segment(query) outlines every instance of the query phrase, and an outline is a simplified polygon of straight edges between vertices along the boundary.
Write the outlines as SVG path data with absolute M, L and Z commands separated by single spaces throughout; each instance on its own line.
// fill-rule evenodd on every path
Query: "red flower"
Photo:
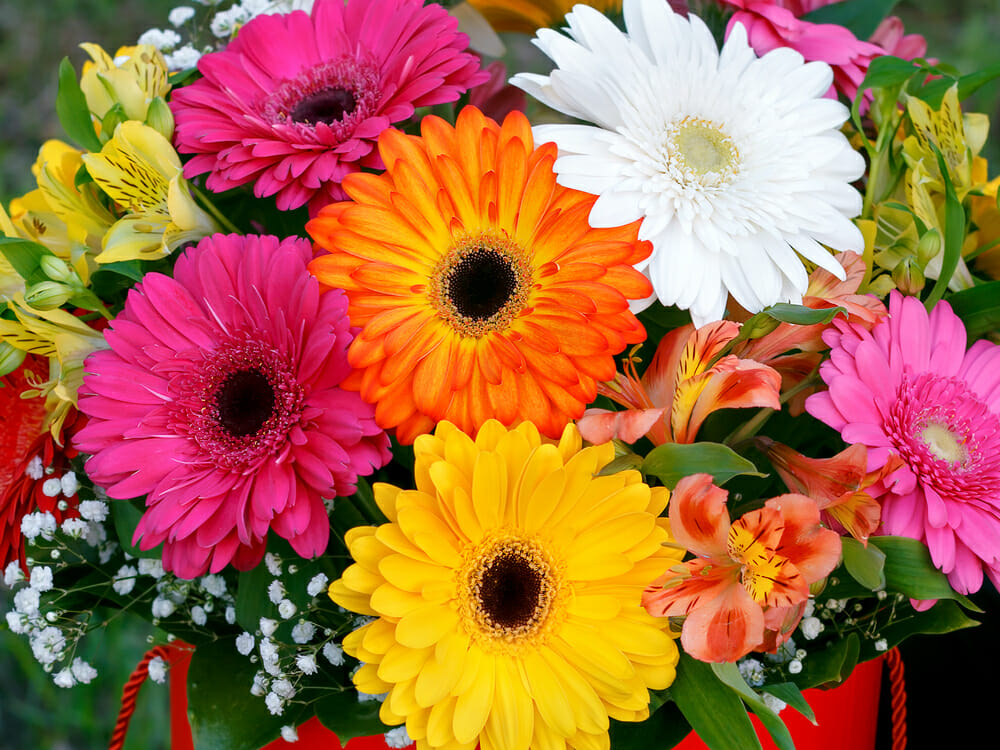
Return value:
M 70 470 L 69 459 L 76 455 L 75 451 L 65 447 L 68 441 L 64 437 L 75 431 L 83 420 L 74 410 L 66 419 L 60 445 L 53 437 L 46 424 L 48 413 L 44 399 L 38 397 L 22 398 L 24 392 L 31 389 L 24 373 L 33 365 L 47 366 L 44 362 L 29 356 L 24 365 L 13 373 L 0 379 L 0 498 L 0 566 L 4 567 L 13 560 L 18 560 L 27 573 L 26 557 L 20 523 L 26 514 L 39 510 L 52 513 L 58 523 L 78 515 L 76 494 L 67 497 L 46 495 L 42 489 L 46 478 L 61 476 Z M 60 500 L 66 501 L 60 509 Z

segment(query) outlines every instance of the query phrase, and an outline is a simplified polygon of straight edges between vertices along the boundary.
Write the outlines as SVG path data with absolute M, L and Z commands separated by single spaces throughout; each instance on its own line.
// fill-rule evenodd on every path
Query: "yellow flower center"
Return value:
M 703 186 L 722 186 L 731 182 L 739 170 L 740 154 L 733 140 L 715 123 L 698 118 L 687 117 L 669 127 L 666 142 L 670 170 L 679 181 L 685 184 L 697 183 Z
M 515 243 L 505 236 L 489 233 L 463 238 L 442 257 L 432 272 L 428 292 L 431 303 L 439 315 L 460 335 L 478 338 L 490 332 L 505 330 L 511 322 L 526 306 L 533 279 L 532 270 L 528 255 Z
M 963 465 L 968 459 L 968 453 L 966 449 L 953 432 L 950 431 L 946 425 L 935 422 L 930 422 L 924 426 L 920 432 L 920 437 L 931 453 L 937 458 L 950 464 Z
M 755 537 L 751 530 L 737 521 L 730 528 L 727 546 L 728 553 L 733 560 L 741 564 L 741 583 L 756 602 L 764 604 L 775 585 L 776 580 L 782 576 L 782 570 L 788 561 L 785 557 L 775 553 Z
M 477 644 L 487 652 L 509 654 L 536 647 L 545 641 L 560 617 L 564 595 L 560 566 L 537 537 L 499 530 L 494 532 L 466 553 L 464 563 L 458 573 L 460 612 L 466 629 Z

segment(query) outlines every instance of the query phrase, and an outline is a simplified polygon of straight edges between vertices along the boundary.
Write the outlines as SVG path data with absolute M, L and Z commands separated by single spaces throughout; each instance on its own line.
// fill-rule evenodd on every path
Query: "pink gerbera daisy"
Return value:
M 325 550 L 330 530 L 323 499 L 354 492 L 358 474 L 366 474 L 389 460 L 388 439 L 374 422 L 374 408 L 338 386 L 350 371 L 346 351 L 352 339 L 345 295 L 339 290 L 322 291 L 305 267 L 313 253 L 307 240 L 214 235 L 178 259 L 174 278 L 151 272 L 129 294 L 124 309 L 106 334 L 111 349 L 93 353 L 86 361 L 87 376 L 80 392 L 80 409 L 91 417 L 88 426 L 75 437 L 78 449 L 94 455 L 86 463 L 87 474 L 113 498 L 146 497 L 146 510 L 135 533 L 143 550 L 163 544 L 164 567 L 185 578 L 218 571 L 230 562 L 242 570 L 254 566 L 263 554 L 269 528 L 286 539 L 301 556 L 312 557 Z
M 966 350 L 966 333 L 962 323 L 946 302 L 939 302 L 929 315 L 918 299 L 891 292 L 888 317 L 869 331 L 864 325 L 836 319 L 823 338 L 831 347 L 831 358 L 822 365 L 820 373 L 830 389 L 808 398 L 806 411 L 838 430 L 846 442 L 868 445 L 868 471 L 876 470 L 897 455 L 905 465 L 886 478 L 887 492 L 881 497 L 884 532 L 919 539 L 927 544 L 935 565 L 948 575 L 951 585 L 961 593 L 972 593 L 982 586 L 984 572 L 1000 587 L 1000 421 L 1000 346 L 982 339 Z
M 311 202 L 312 209 L 346 197 L 339 185 L 345 176 L 364 167 L 383 168 L 374 145 L 381 131 L 412 116 L 416 107 L 455 101 L 465 90 L 488 80 L 477 56 L 467 52 L 468 36 L 457 31 L 457 21 L 438 5 L 417 0 L 316 0 L 311 15 L 299 10 L 285 15 L 258 16 L 245 25 L 225 50 L 203 56 L 197 66 L 203 78 L 173 93 L 172 107 L 177 123 L 176 139 L 179 152 L 196 154 L 183 169 L 187 178 L 208 172 L 207 188 L 219 192 L 252 182 L 258 198 L 277 194 L 278 209 L 290 210 Z

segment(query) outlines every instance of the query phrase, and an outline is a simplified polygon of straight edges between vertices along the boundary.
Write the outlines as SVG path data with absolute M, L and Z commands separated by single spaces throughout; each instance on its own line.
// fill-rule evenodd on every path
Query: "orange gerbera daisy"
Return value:
M 629 309 L 628 301 L 650 295 L 650 284 L 633 266 L 649 257 L 650 245 L 637 239 L 638 222 L 619 228 L 592 229 L 586 221 L 596 197 L 557 185 L 552 168 L 558 150 L 552 142 L 535 149 L 529 122 L 520 112 L 512 112 L 500 126 L 473 107 L 464 108 L 453 127 L 438 117 L 424 117 L 419 138 L 388 129 L 378 142 L 386 173 L 349 175 L 342 185 L 353 200 L 332 204 L 307 224 L 307 231 L 328 254 L 313 260 L 309 269 L 324 283 L 347 291 L 351 323 L 362 328 L 349 349 L 349 362 L 356 370 L 343 384 L 376 406 L 376 420 L 384 429 L 396 428 L 399 441 L 409 443 L 444 419 L 470 434 L 491 417 L 508 426 L 523 420 L 533 422 L 543 434 L 556 439 L 567 422 L 578 417 L 597 394 L 597 382 L 615 377 L 614 355 L 646 337 L 644 329 Z

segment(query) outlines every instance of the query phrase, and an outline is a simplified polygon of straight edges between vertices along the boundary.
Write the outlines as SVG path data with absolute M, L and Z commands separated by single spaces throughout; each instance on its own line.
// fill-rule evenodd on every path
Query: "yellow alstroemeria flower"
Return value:
M 36 177 L 38 188 L 11 202 L 11 213 L 17 236 L 37 242 L 71 265 L 85 285 L 89 283 L 89 276 L 97 268 L 93 257 L 101 252 L 102 238 L 117 218 L 100 202 L 96 186 L 89 184 L 76 186 L 75 177 L 83 163 L 80 151 L 58 140 L 48 140 L 42 147 L 32 170 Z
M 153 45 L 139 45 L 119 48 L 113 58 L 100 45 L 85 43 L 80 45 L 92 59 L 83 65 L 80 85 L 90 110 L 97 119 L 99 133 L 99 124 L 116 104 L 120 104 L 126 118 L 140 122 L 146 122 L 151 104 L 157 97 L 164 98 L 170 89 L 167 66 L 163 55 Z
M 24 279 L 20 276 L 6 259 L 4 255 L 0 252 L 0 303 L 13 298 L 16 294 L 24 292 L 25 288 Z M 20 236 L 2 204 L 0 204 L 0 233 L 7 237 L 16 237 Z
M 483 15 L 497 32 L 518 32 L 532 34 L 539 28 L 550 27 L 562 22 L 564 18 L 580 0 L 468 0 L 469 4 Z M 622 0 L 585 0 L 585 4 L 593 7 L 602 13 L 619 12 L 622 8 Z
M 945 93 L 939 110 L 934 110 L 925 102 L 915 97 L 908 97 L 906 107 L 914 132 L 903 141 L 903 157 L 912 170 L 918 164 L 923 164 L 924 170 L 921 180 L 927 183 L 930 191 L 943 194 L 944 188 L 935 152 L 935 146 L 941 153 L 958 199 L 962 201 L 973 186 L 972 161 L 985 144 L 989 126 L 988 116 L 978 113 L 963 113 L 958 98 L 957 86 L 953 86 Z
M 0 340 L 19 350 L 47 358 L 49 362 L 48 379 L 44 380 L 35 373 L 30 381 L 37 391 L 30 394 L 46 397 L 48 403 L 48 426 L 54 438 L 58 439 L 70 408 L 76 406 L 78 389 L 83 384 L 84 360 L 94 350 L 109 348 L 104 336 L 73 315 L 61 309 L 39 310 L 27 305 L 22 294 L 15 294 L 6 306 L 14 313 L 16 320 L 0 319 Z
M 195 242 L 220 230 L 214 220 L 197 205 L 181 172 L 181 163 L 171 143 L 154 129 L 135 121 L 127 121 L 118 125 L 112 139 L 105 144 L 100 153 L 83 155 L 83 160 L 91 176 L 97 184 L 125 213 L 104 236 L 102 253 L 95 258 L 99 264 L 137 259 L 152 260 L 164 257 L 186 242 Z

